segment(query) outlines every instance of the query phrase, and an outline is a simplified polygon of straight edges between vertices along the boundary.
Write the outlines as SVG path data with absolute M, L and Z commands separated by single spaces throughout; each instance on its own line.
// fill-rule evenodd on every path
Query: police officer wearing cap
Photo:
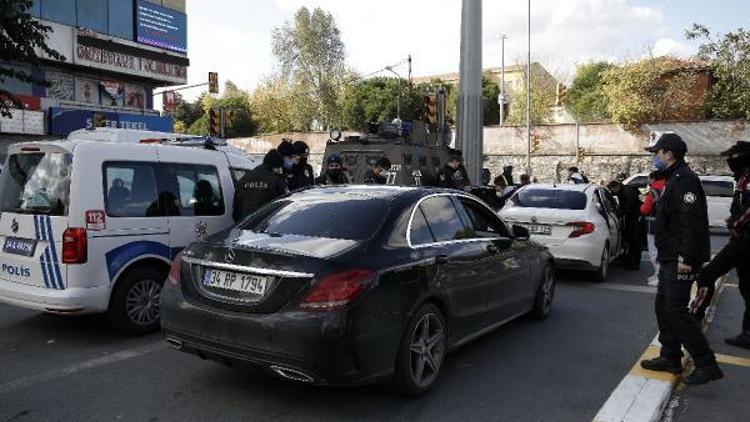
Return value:
M 312 166 L 308 163 L 309 149 L 308 145 L 302 141 L 297 141 L 293 143 L 293 152 L 296 158 L 296 160 L 287 179 L 290 191 L 301 189 L 314 185 L 315 180 Z
M 447 161 L 438 173 L 437 178 L 437 187 L 464 190 L 471 185 L 465 169 L 462 164 L 462 158 L 461 151 L 455 150 L 451 150 Z
M 364 181 L 365 184 L 380 184 L 382 185 L 387 184 L 387 177 L 383 173 L 390 169 L 391 165 L 390 160 L 386 157 L 380 157 L 369 171 L 365 174 Z
M 731 237 L 728 243 L 700 272 L 698 278 L 698 283 L 705 294 L 697 296 L 702 299 L 702 303 L 694 303 L 693 306 L 699 308 L 698 315 L 703 315 L 713 293 L 716 280 L 735 268 L 739 279 L 739 290 L 745 302 L 745 310 L 742 325 L 742 332 L 736 336 L 724 340 L 728 344 L 750 350 L 750 177 L 750 142 L 740 141 L 728 150 L 722 153 L 727 159 L 728 164 L 736 182 L 734 195 L 730 210 L 731 215 L 727 222 Z
M 688 150 L 685 142 L 676 134 L 668 133 L 661 136 L 655 144 L 645 150 L 654 154 L 653 162 L 656 168 L 665 174 L 666 185 L 660 201 L 655 204 L 655 240 L 660 266 L 655 308 L 659 331 L 659 340 L 662 346 L 659 357 L 641 361 L 641 365 L 644 369 L 678 374 L 682 372 L 682 346 L 691 354 L 696 369 L 683 381 L 688 385 L 698 385 L 722 378 L 723 374 L 697 320 L 688 309 L 692 286 L 697 273 L 710 256 L 710 242 L 706 198 L 700 181 L 683 160 Z
M 348 174 L 347 170 L 343 166 L 343 159 L 337 154 L 332 154 L 327 158 L 323 174 L 314 180 L 317 185 L 332 185 L 347 184 L 351 183 L 351 179 Z
M 272 149 L 265 156 L 262 164 L 251 171 L 247 172 L 236 184 L 233 215 L 235 222 L 240 222 L 269 202 L 282 195 L 288 193 L 286 179 L 283 174 L 283 169 L 284 161 L 282 156 L 276 149 Z

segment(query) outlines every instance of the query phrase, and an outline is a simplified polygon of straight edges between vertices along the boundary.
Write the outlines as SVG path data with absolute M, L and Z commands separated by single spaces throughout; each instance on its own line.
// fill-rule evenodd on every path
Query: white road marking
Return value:
M 49 372 L 40 374 L 32 375 L 11 381 L 6 383 L 0 384 L 0 394 L 6 394 L 68 376 L 83 371 L 115 363 L 134 358 L 160 350 L 166 349 L 167 345 L 164 342 L 160 341 L 148 345 L 121 351 L 99 358 L 92 359 Z

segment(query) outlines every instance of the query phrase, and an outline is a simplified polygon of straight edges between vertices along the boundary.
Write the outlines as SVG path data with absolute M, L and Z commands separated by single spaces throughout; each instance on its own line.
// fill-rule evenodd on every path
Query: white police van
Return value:
M 224 144 L 200 139 L 190 141 L 165 143 L 161 140 L 147 140 L 143 143 L 72 140 L 15 144 L 9 147 L 4 170 L 0 179 L 0 302 L 55 314 L 77 314 L 107 312 L 114 327 L 127 334 L 139 334 L 153 331 L 159 328 L 159 296 L 162 283 L 167 277 L 172 258 L 187 244 L 231 227 L 234 185 L 240 176 L 260 163 Z

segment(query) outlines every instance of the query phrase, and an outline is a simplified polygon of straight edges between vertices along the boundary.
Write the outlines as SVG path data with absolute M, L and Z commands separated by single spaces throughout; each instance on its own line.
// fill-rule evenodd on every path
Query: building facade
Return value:
M 3 88 L 18 97 L 25 105 L 25 110 L 12 110 L 13 118 L 0 118 L 0 155 L 4 156 L 8 143 L 39 139 L 60 138 L 77 129 L 104 126 L 147 130 L 172 131 L 172 120 L 153 109 L 153 92 L 158 87 L 186 84 L 189 61 L 187 54 L 187 20 L 185 0 L 35 0 L 30 13 L 52 29 L 48 36 L 47 44 L 65 57 L 65 61 L 56 61 L 39 51 L 43 64 L 40 68 L 18 63 L 0 62 L 2 66 L 27 71 L 50 82 L 50 86 L 38 86 L 6 78 Z

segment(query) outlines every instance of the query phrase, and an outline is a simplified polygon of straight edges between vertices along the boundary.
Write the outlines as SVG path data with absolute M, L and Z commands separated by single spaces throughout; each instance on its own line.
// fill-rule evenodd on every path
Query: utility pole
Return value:
M 505 65 L 504 63 L 505 41 L 508 37 L 503 33 L 500 38 L 501 40 L 501 77 L 500 96 L 499 100 L 500 108 L 500 114 L 499 125 L 504 127 L 505 117 Z
M 483 102 L 481 85 L 482 81 L 482 0 L 462 0 L 462 9 L 459 90 L 459 110 L 456 145 L 462 151 L 469 179 L 474 183 L 479 184 L 481 180 L 481 173 L 483 165 Z
M 532 174 L 531 161 L 531 115 L 530 117 L 531 109 L 531 0 L 528 0 L 528 30 L 527 35 L 528 49 L 527 68 L 526 77 L 527 81 L 526 88 L 527 93 L 526 116 L 526 140 L 527 144 L 526 169 L 526 173 L 530 178 Z
M 408 56 L 408 79 L 409 85 L 411 88 L 412 82 L 412 57 L 410 53 Z

